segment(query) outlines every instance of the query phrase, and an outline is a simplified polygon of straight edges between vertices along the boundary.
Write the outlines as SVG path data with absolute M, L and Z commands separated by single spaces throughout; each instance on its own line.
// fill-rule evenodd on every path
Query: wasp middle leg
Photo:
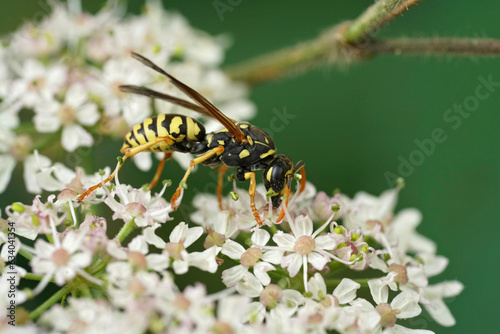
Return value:
M 176 201 L 180 195 L 183 186 L 185 186 L 192 169 L 197 165 L 209 159 L 214 155 L 219 155 L 223 153 L 225 149 L 224 146 L 220 145 L 201 155 L 197 157 L 190 162 L 190 165 L 187 170 L 176 191 L 172 197 L 170 202 L 173 210 L 177 209 Z

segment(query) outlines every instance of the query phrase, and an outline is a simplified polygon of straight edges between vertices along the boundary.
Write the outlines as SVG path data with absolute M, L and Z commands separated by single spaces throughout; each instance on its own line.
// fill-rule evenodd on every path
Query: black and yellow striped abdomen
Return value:
M 197 120 L 187 116 L 175 114 L 161 114 L 157 116 L 145 119 L 142 123 L 135 125 L 129 133 L 125 137 L 125 141 L 121 149 L 122 154 L 129 148 L 134 148 L 152 141 L 159 137 L 171 138 L 170 144 L 165 140 L 149 148 L 150 152 L 163 152 L 167 153 L 174 152 L 187 152 L 194 142 L 204 141 L 206 132 L 204 126 Z

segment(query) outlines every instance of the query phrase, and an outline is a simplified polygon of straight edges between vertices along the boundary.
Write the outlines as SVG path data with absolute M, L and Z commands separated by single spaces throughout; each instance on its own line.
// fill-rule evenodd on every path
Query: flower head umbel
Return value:
M 361 192 L 350 198 L 338 191 L 318 192 L 311 182 L 287 190 L 280 208 L 275 208 L 263 185 L 239 188 L 233 177 L 232 192 L 220 200 L 214 193 L 218 182 L 204 183 L 210 194 L 190 186 L 194 199 L 180 204 L 188 171 L 172 203 L 167 202 L 172 181 L 164 180 L 162 188 L 152 188 L 161 176 L 159 171 L 149 185 L 139 187 L 140 178 L 117 176 L 124 161 L 132 160 L 145 172 L 155 165 L 153 152 L 134 154 L 151 144 L 169 142 L 183 125 L 181 116 L 167 124 L 152 126 L 153 117 L 161 113 L 191 115 L 205 124 L 207 135 L 187 143 L 171 156 L 185 168 L 198 150 L 197 144 L 209 143 L 222 128 L 220 123 L 196 112 L 161 100 L 124 93 L 122 85 L 146 86 L 173 97 L 189 100 L 169 79 L 129 57 L 131 51 L 145 56 L 202 94 L 230 118 L 242 122 L 255 113 L 244 86 L 233 82 L 219 67 L 224 57 L 225 38 L 216 38 L 192 28 L 180 14 L 165 12 L 159 0 L 148 0 L 143 13 L 124 17 L 120 1 L 109 1 L 103 9 L 94 14 L 84 12 L 78 0 L 53 4 L 49 15 L 35 25 L 26 24 L 0 44 L 0 182 L 0 192 L 8 191 L 8 203 L 0 215 L 0 331 L 81 333 L 410 333 L 430 333 L 424 330 L 407 328 L 404 319 L 415 319 L 424 308 L 439 325 L 452 326 L 456 321 L 444 301 L 461 293 L 463 286 L 459 281 L 431 282 L 448 266 L 448 258 L 437 254 L 437 244 L 416 232 L 417 225 L 425 221 L 416 208 L 394 212 L 400 186 L 376 196 Z M 120 140 L 133 128 L 137 145 L 125 152 L 112 173 L 114 154 L 102 153 L 98 160 L 94 153 L 114 136 Z M 19 192 L 16 167 L 22 165 L 27 192 L 38 194 L 23 204 L 10 196 Z M 268 165 L 268 151 L 259 164 L 239 167 L 259 173 Z M 193 162 L 213 163 L 206 154 Z M 104 164 L 99 171 L 89 171 L 92 165 Z M 170 156 L 163 154 L 166 174 L 171 172 L 165 160 Z M 44 300 L 48 288 L 57 290 Z M 32 291 L 27 281 L 38 281 Z M 170 131 L 168 137 L 160 136 L 159 131 Z

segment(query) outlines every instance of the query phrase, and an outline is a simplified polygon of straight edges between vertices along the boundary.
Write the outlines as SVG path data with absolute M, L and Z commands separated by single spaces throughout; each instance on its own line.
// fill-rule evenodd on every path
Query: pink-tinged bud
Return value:
M 241 265 L 246 268 L 253 267 L 258 261 L 262 256 L 262 252 L 261 248 L 251 247 L 244 252 L 241 257 Z
M 315 241 L 311 236 L 303 235 L 303 236 L 299 237 L 297 241 L 295 242 L 294 249 L 299 255 L 307 255 L 311 253 L 315 248 Z
M 69 262 L 71 257 L 67 250 L 63 248 L 58 248 L 60 249 L 55 250 L 52 255 L 52 259 L 54 263 L 57 267 L 62 267 L 66 266 Z
M 377 304 L 376 311 L 381 315 L 381 319 L 380 324 L 385 328 L 392 327 L 396 324 L 397 319 L 396 315 L 400 313 L 400 311 L 396 309 L 397 310 L 393 310 L 389 303 L 382 303 L 378 305 Z
M 282 295 L 282 291 L 280 287 L 278 285 L 274 284 L 269 284 L 268 286 L 264 288 L 259 297 L 259 299 L 260 303 L 266 307 L 268 307 L 271 309 L 275 308 L 279 300 L 281 299 Z
M 66 185 L 67 188 L 79 194 L 83 193 L 85 190 L 81 181 L 81 177 L 83 173 L 83 169 L 79 167 L 77 167 L 75 176 L 71 181 L 71 182 Z
M 388 271 L 397 273 L 396 277 L 395 275 L 394 281 L 402 285 L 408 283 L 408 276 L 406 267 L 402 265 L 396 264 L 392 264 L 388 267 Z
M 137 202 L 130 202 L 132 203 L 128 203 L 125 207 L 125 212 L 129 213 L 132 217 L 137 217 L 135 216 L 143 215 L 147 210 L 143 205 Z
M 10 153 L 14 159 L 18 162 L 22 162 L 31 151 L 33 147 L 33 142 L 30 136 L 24 134 L 16 137 L 10 148 Z
M 220 233 L 214 232 L 210 232 L 207 236 L 203 244 L 205 249 L 212 248 L 210 247 L 216 246 L 221 247 L 224 243 L 226 239 L 225 235 Z
M 144 270 L 148 269 L 147 268 L 147 261 L 145 256 L 141 253 L 134 251 L 130 251 L 128 255 L 128 260 L 132 267 L 135 271 Z
M 231 326 L 231 325 L 226 322 L 218 320 L 219 321 L 216 321 L 212 328 L 212 332 L 215 334 L 233 334 L 234 332 Z
M 60 200 L 71 200 L 76 197 L 77 193 L 74 191 L 67 188 L 65 188 L 57 195 L 57 199 Z
M 68 105 L 64 104 L 58 109 L 57 113 L 62 125 L 69 125 L 75 123 L 77 120 L 77 114 L 75 109 Z
M 185 249 L 183 245 L 183 243 L 170 242 L 166 244 L 165 249 L 168 253 L 170 257 L 171 257 L 175 260 L 180 260 L 181 258 L 181 251 Z
M 315 313 L 308 316 L 308 320 L 307 320 L 309 324 L 314 325 L 318 325 L 322 323 L 323 319 L 324 318 L 322 314 L 318 312 Z
M 369 220 L 366 223 L 366 227 L 367 225 L 368 229 L 373 230 L 377 227 L 380 227 L 380 231 L 382 232 L 384 231 L 384 227 L 382 223 L 378 220 Z
M 146 291 L 146 287 L 144 286 L 140 280 L 135 277 L 134 277 L 130 283 L 127 288 L 127 291 L 133 295 L 134 296 L 140 296 Z
M 175 309 L 185 311 L 187 311 L 191 305 L 191 302 L 185 296 L 181 294 L 176 297 L 173 303 L 175 308 Z

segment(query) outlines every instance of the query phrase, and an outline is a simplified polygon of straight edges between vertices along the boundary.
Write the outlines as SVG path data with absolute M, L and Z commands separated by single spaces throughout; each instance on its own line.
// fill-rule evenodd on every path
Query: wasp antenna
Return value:
M 299 161 L 299 163 L 298 161 L 294 168 L 293 174 L 297 173 L 299 171 L 304 168 L 305 164 L 303 161 Z

